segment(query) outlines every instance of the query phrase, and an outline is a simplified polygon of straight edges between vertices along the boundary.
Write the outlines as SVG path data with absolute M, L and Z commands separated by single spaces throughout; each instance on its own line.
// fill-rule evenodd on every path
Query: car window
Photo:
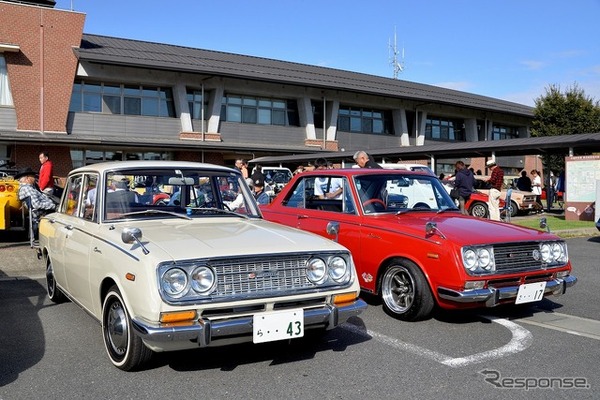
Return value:
M 84 178 L 83 190 L 83 207 L 82 218 L 89 221 L 97 221 L 97 187 L 99 179 L 97 174 L 86 174 Z
M 412 175 L 406 175 L 402 176 L 396 175 L 381 174 L 375 175 L 354 176 L 355 181 L 363 212 L 367 214 L 413 210 L 441 210 L 455 207 L 452 200 L 438 179 L 434 176 Z
M 347 213 L 351 214 L 356 212 L 356 207 L 350 190 L 348 181 L 345 177 L 331 176 L 322 175 L 324 176 L 317 176 L 303 177 L 297 181 L 293 189 L 288 193 L 287 198 L 282 201 L 283 206 L 298 208 L 304 208 L 332 212 Z
M 247 185 L 240 174 L 227 171 L 185 170 L 167 169 L 143 169 L 111 171 L 104 176 L 104 220 L 113 220 L 125 218 L 170 218 L 180 216 L 195 218 L 221 216 L 235 216 L 260 217 L 260 212 Z
M 65 193 L 64 193 L 59 211 L 65 214 L 75 216 L 79 216 L 80 210 L 82 209 L 80 204 L 83 179 L 83 174 L 78 174 L 69 177 L 65 186 Z

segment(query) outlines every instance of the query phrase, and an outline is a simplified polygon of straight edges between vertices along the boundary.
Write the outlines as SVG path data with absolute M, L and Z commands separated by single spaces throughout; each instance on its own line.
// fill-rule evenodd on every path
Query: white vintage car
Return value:
M 348 250 L 334 242 L 312 234 L 265 221 L 241 175 L 232 169 L 208 164 L 168 161 L 135 161 L 102 163 L 76 169 L 69 174 L 58 210 L 42 219 L 40 226 L 39 254 L 45 263 L 48 295 L 54 303 L 71 299 L 101 323 L 105 348 L 112 363 L 123 371 L 140 368 L 155 351 L 169 351 L 250 341 L 256 343 L 302 337 L 307 329 L 332 329 L 361 312 L 367 305 L 359 297 L 359 289 L 352 257 Z

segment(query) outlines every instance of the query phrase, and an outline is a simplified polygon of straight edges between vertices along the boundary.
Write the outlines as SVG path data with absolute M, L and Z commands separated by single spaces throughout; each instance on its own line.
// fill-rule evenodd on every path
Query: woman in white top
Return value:
M 537 170 L 533 169 L 530 173 L 532 177 L 532 191 L 535 196 L 536 194 L 536 201 L 538 208 L 538 212 L 542 212 L 543 208 L 541 201 L 542 187 L 542 183 L 541 178 Z

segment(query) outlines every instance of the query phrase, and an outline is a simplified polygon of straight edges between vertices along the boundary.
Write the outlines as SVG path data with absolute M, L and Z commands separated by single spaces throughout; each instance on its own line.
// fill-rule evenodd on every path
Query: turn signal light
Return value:
M 175 323 L 185 321 L 190 321 L 196 318 L 196 310 L 187 310 L 189 311 L 169 312 L 161 313 L 160 318 L 160 323 Z
M 354 301 L 357 297 L 357 296 L 356 292 L 349 292 L 351 293 L 346 293 L 338 294 L 333 296 L 333 303 L 337 305 L 337 304 L 341 304 L 348 303 Z

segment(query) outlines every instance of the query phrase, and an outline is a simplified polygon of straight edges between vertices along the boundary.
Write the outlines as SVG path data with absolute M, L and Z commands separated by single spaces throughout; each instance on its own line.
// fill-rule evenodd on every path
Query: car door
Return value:
M 281 223 L 314 233 L 339 242 L 351 250 L 360 251 L 360 225 L 358 221 L 356 202 L 351 193 L 347 178 L 330 176 L 316 177 L 312 176 L 300 179 L 293 190 L 288 194 L 288 198 L 283 200 L 282 205 L 286 210 L 276 217 Z M 335 187 L 336 185 L 331 184 L 334 179 L 342 180 L 341 185 L 343 189 L 341 199 L 318 199 L 314 193 L 315 182 L 320 182 L 325 187 Z M 337 224 L 339 228 L 339 234 L 337 238 L 327 233 L 327 227 L 329 223 Z
M 63 254 L 64 259 L 63 263 L 67 290 L 76 302 L 86 309 L 90 309 L 91 303 L 91 296 L 89 278 L 90 255 L 93 231 L 97 226 L 93 213 L 89 214 L 86 204 L 86 198 L 89 194 L 90 183 L 93 179 L 97 183 L 97 177 L 91 177 L 85 174 L 70 176 L 65 191 L 67 189 L 65 209 L 61 216 L 58 229 L 62 238 Z

